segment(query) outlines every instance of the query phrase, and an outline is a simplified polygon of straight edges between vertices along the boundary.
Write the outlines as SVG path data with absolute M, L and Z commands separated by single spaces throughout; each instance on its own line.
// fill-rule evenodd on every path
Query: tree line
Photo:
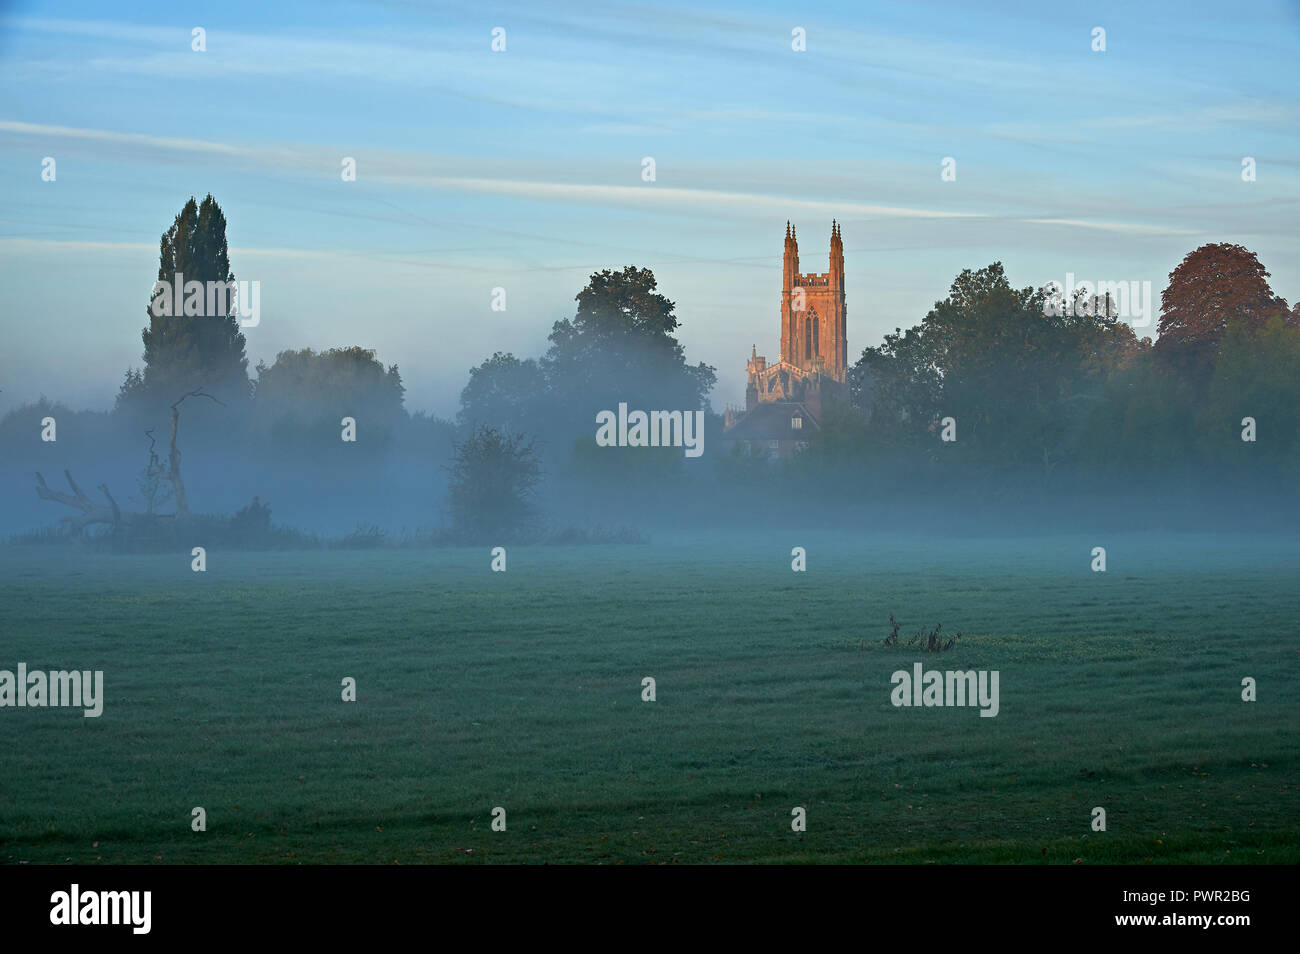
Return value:
M 1174 269 L 1162 294 L 1157 339 L 1141 338 L 1101 299 L 1082 297 L 1054 309 L 1046 288 L 1014 287 L 1000 263 L 962 272 L 920 322 L 864 349 L 848 373 L 846 401 L 827 404 L 804 452 L 778 465 L 723 451 L 722 419 L 709 406 L 717 371 L 686 359 L 675 303 L 660 292 L 651 269 L 633 266 L 596 271 L 576 296 L 573 317 L 554 321 L 545 352 L 536 358 L 498 352 L 469 370 L 454 423 L 405 410 L 401 372 L 362 346 L 287 350 L 249 372 L 245 337 L 233 302 L 214 313 L 160 315 L 147 306 L 141 367 L 127 370 L 109 420 L 121 434 L 136 434 L 142 465 L 138 483 L 152 513 L 179 471 L 175 441 L 161 457 L 156 448 L 180 397 L 200 392 L 214 401 L 186 405 L 185 432 L 194 440 L 314 466 L 374 468 L 382 456 L 404 456 L 403 467 L 427 468 L 430 482 L 445 481 L 446 505 L 456 523 L 495 533 L 537 517 L 537 489 L 544 483 L 586 504 L 602 491 L 614 499 L 632 489 L 737 488 L 786 494 L 793 485 L 829 498 L 953 487 L 1014 494 L 1028 487 L 1074 490 L 1107 479 L 1156 481 L 1174 491 L 1231 482 L 1275 486 L 1300 474 L 1300 309 L 1274 293 L 1257 255 L 1240 245 L 1219 243 L 1192 250 Z M 594 446 L 594 416 L 624 401 L 638 407 L 708 411 L 705 467 L 689 467 L 675 448 L 615 454 Z M 222 210 L 210 195 L 187 202 L 160 240 L 158 282 L 234 283 Z M 358 419 L 364 454 L 340 455 L 340 420 Z M 0 441 L 29 424 L 30 406 L 0 420 Z
M 1300 301 L 1292 308 L 1269 287 L 1267 271 L 1250 249 L 1222 242 L 1196 248 L 1175 267 L 1162 294 L 1157 339 L 1138 338 L 1132 327 L 1114 316 L 1108 302 L 1078 300 L 1073 308 L 1051 308 L 1045 289 L 1013 288 L 1000 264 L 963 272 L 918 325 L 886 335 L 882 344 L 867 348 L 850 372 L 851 406 L 831 415 L 803 466 L 875 462 L 883 474 L 937 475 L 943 467 L 959 467 L 963 478 L 980 486 L 1000 481 L 1069 487 L 1107 477 L 1152 477 L 1178 487 L 1209 486 L 1221 480 L 1272 483 L 1300 473 Z M 956 440 L 948 447 L 936 436 L 945 417 L 954 420 Z

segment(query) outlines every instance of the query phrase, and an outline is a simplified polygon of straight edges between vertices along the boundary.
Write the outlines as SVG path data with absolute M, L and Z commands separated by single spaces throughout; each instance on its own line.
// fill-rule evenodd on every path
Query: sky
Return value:
M 1017 287 L 1052 281 L 1151 281 L 1156 296 L 1185 254 L 1207 242 L 1239 242 L 1257 253 L 1278 296 L 1300 299 L 1300 3 L 714 3 L 601 3 L 231 2 L 192 5 L 141 0 L 132 4 L 0 2 L 0 284 L 0 412 L 44 395 L 80 409 L 109 409 L 127 368 L 137 367 L 160 238 L 189 196 L 214 195 L 226 215 L 234 275 L 261 283 L 261 324 L 245 329 L 250 368 L 286 349 L 364 346 L 402 371 L 409 410 L 453 416 L 470 368 L 499 350 L 535 358 L 593 271 L 632 264 L 652 269 L 676 308 L 687 358 L 718 369 L 711 405 L 742 404 L 749 348 L 776 360 L 785 222 L 798 228 L 802 272 L 826 272 L 832 217 L 843 227 L 850 356 L 921 320 L 961 270 L 1001 261 Z M 356 181 L 343 181 L 343 158 L 355 159 Z M 492 310 L 495 288 L 505 288 L 505 311 Z

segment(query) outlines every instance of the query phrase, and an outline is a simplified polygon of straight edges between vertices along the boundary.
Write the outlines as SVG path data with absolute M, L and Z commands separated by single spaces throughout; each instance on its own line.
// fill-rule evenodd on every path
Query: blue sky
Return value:
M 499 349 L 534 357 L 593 270 L 632 264 L 650 267 L 677 308 L 688 358 L 718 367 L 713 406 L 742 402 L 749 345 L 776 359 L 782 242 L 787 218 L 798 225 L 803 271 L 824 271 L 832 216 L 843 224 L 851 354 L 920 319 L 961 269 L 1001 260 L 1017 286 L 1066 279 L 1152 281 L 1156 295 L 1181 257 L 1206 241 L 1240 242 L 1258 253 L 1283 298 L 1300 299 L 1300 3 L 541 4 L 299 3 L 16 3 L 0 3 L 0 277 L 5 289 L 0 411 L 44 393 L 77 407 L 108 408 L 127 366 L 136 366 L 160 235 L 189 196 L 211 192 L 226 211 L 235 275 L 262 283 L 262 324 L 246 331 L 251 365 L 286 348 L 363 345 L 403 370 L 409 407 L 451 416 L 469 368 Z M 357 182 L 340 181 L 342 157 L 357 159 Z M 41 181 L 43 157 L 56 158 L 56 181 Z M 956 159 L 956 181 L 940 180 L 943 157 Z M 192 28 L 206 30 L 206 53 L 191 50 Z M 492 28 L 506 29 L 506 51 L 491 51 Z M 1256 159 L 1257 181 L 1241 180 L 1244 156 Z M 507 289 L 507 311 L 489 307 L 496 286 Z M 655 158 L 656 181 L 642 181 L 642 158 Z M 1106 52 L 1092 51 L 1094 27 L 1106 29 Z M 806 51 L 791 50 L 793 28 L 806 31 Z

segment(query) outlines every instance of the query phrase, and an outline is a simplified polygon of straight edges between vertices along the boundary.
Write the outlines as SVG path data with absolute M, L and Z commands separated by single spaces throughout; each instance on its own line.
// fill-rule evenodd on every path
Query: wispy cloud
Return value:
M 559 182 L 536 178 L 471 176 L 455 172 L 478 167 L 483 163 L 456 157 L 387 152 L 377 152 L 364 160 L 366 178 L 399 189 L 419 189 L 481 194 L 543 202 L 655 210 L 674 209 L 680 211 L 715 210 L 744 217 L 769 218 L 802 213 L 827 216 L 897 219 L 972 219 L 991 218 L 1073 228 L 1084 227 L 1104 231 L 1175 235 L 1197 234 L 1195 229 L 1170 228 L 1161 224 L 1061 217 L 1009 216 L 1000 211 L 976 211 L 860 202 L 830 195 L 818 199 L 792 192 L 761 192 L 669 186 L 652 183 L 630 186 L 588 182 Z M 282 175 L 291 171 L 317 177 L 336 176 L 343 148 L 308 147 L 281 143 L 241 144 L 0 120 L 0 132 L 20 136 L 72 139 L 90 143 L 107 142 L 137 150 L 140 160 L 156 160 L 158 151 L 208 155 L 225 160 L 236 159 L 262 170 L 273 169 Z M 517 160 L 509 165 L 525 170 L 529 163 Z

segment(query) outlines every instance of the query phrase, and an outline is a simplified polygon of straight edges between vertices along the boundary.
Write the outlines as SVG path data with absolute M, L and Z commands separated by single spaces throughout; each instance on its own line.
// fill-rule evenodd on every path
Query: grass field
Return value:
M 1300 543 L 1282 538 L 1151 536 L 986 540 L 758 535 L 660 539 L 649 545 L 510 549 L 507 573 L 490 573 L 488 549 L 208 554 L 207 573 L 191 573 L 189 556 L 118 557 L 46 547 L 0 549 L 0 669 L 103 669 L 106 704 L 98 720 L 71 709 L 0 708 L 0 860 L 6 863 L 515 862 L 1295 863 L 1300 860 L 1300 665 Z M 920 660 L 929 668 L 999 670 L 1000 714 L 982 719 L 975 708 L 893 708 L 890 674 Z M 907 632 L 938 623 L 965 636 L 939 656 L 881 647 L 892 611 Z M 791 546 L 808 548 L 808 572 L 790 572 Z M 1091 573 L 1089 550 L 1107 546 L 1108 572 Z M 791 831 L 791 807 L 807 806 L 807 832 Z M 1106 807 L 1108 831 L 1089 830 L 1093 806 Z M 1258 680 L 1258 702 L 1241 701 L 1242 677 Z M 192 807 L 206 808 L 207 832 L 191 832 Z M 641 701 L 641 679 L 657 679 L 657 702 Z M 341 679 L 357 679 L 357 702 L 341 701 Z M 491 831 L 493 807 L 506 808 L 507 831 Z

